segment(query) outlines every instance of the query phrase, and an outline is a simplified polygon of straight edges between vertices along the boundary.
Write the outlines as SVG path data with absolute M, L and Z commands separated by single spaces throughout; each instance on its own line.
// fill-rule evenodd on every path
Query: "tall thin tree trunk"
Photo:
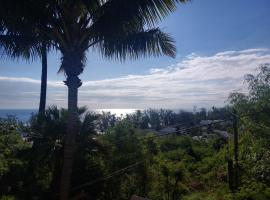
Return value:
M 41 113 L 45 111 L 46 105 L 46 99 L 47 81 L 47 50 L 46 45 L 43 41 L 42 46 L 41 52 L 42 60 L 42 66 L 41 83 L 40 98 L 39 109 L 39 113 Z
M 68 121 L 66 134 L 64 148 L 64 152 L 63 165 L 60 186 L 60 199 L 63 200 L 67 200 L 69 197 L 70 181 L 71 179 L 72 169 L 74 154 L 76 147 L 76 135 L 78 134 L 79 130 L 79 123 L 78 110 L 77 103 L 78 93 L 78 89 L 81 85 L 81 82 L 77 75 L 68 75 L 67 73 L 67 79 L 65 82 L 68 88 Z

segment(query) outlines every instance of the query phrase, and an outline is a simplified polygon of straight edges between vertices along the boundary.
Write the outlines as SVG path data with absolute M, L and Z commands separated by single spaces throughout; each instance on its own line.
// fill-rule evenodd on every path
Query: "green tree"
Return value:
M 27 199 L 34 197 L 45 199 L 56 199 L 58 191 L 58 187 L 61 174 L 61 167 L 63 163 L 63 152 L 64 140 L 66 133 L 66 128 L 68 117 L 68 111 L 65 109 L 59 109 L 53 106 L 46 109 L 44 113 L 34 115 L 30 121 L 30 125 L 26 130 L 28 141 L 33 143 L 29 157 L 29 164 L 27 168 L 27 173 L 32 175 L 25 178 L 25 182 L 27 182 L 24 189 L 24 198 Z M 76 138 L 78 146 L 75 157 L 74 171 L 72 175 L 72 187 L 76 187 L 85 181 L 94 178 L 100 174 L 99 165 L 92 169 L 93 171 L 87 169 L 92 165 L 99 160 L 95 152 L 98 150 L 98 156 L 102 158 L 102 152 L 104 151 L 101 144 L 97 141 L 97 133 L 95 128 L 99 115 L 92 113 L 86 112 L 86 108 L 82 107 L 78 111 L 80 118 L 80 133 Z M 75 195 L 74 192 L 71 194 Z
M 259 73 L 255 75 L 250 74 L 246 76 L 246 81 L 248 84 L 248 94 L 236 93 L 232 93 L 229 98 L 234 109 L 237 110 L 238 114 L 246 117 L 240 118 L 241 129 L 238 131 L 241 133 L 240 142 L 241 146 L 239 146 L 240 176 L 240 187 L 237 193 L 237 199 L 268 199 L 270 194 L 268 185 L 270 184 L 270 162 L 269 158 L 270 150 L 269 148 L 270 144 L 269 128 L 270 120 L 270 106 L 269 102 L 270 96 L 270 64 L 262 64 L 259 68 Z
M 175 56 L 175 47 L 172 39 L 169 35 L 154 27 L 160 20 L 176 8 L 176 4 L 180 2 L 184 3 L 187 0 L 138 0 L 130 2 L 123 0 L 104 1 L 100 0 L 88 1 L 84 0 L 76 1 L 48 1 L 44 0 L 36 1 L 30 0 L 21 2 L 16 0 L 11 1 L 16 6 L 22 6 L 28 8 L 20 15 L 14 15 L 16 20 L 20 20 L 34 22 L 33 30 L 34 30 L 47 36 L 62 54 L 61 70 L 66 74 L 67 78 L 65 82 L 68 88 L 68 104 L 69 118 L 67 126 L 67 134 L 65 138 L 64 159 L 61 182 L 60 193 L 61 199 L 68 199 L 68 194 L 70 183 L 70 177 L 72 170 L 73 156 L 76 146 L 75 138 L 79 131 L 78 115 L 77 108 L 78 88 L 82 85 L 81 81 L 78 77 L 83 71 L 86 58 L 85 53 L 89 48 L 98 49 L 105 58 L 125 60 L 130 58 L 136 59 L 142 56 L 147 56 L 151 55 L 158 56 L 164 54 L 170 56 Z
M 0 192 L 1 196 L 6 195 L 18 196 L 22 190 L 22 184 L 24 184 L 24 178 L 23 174 L 27 165 L 27 161 L 25 153 L 29 151 L 30 147 L 29 143 L 21 137 L 20 126 L 17 121 L 13 118 L 8 118 L 6 119 L 0 119 Z

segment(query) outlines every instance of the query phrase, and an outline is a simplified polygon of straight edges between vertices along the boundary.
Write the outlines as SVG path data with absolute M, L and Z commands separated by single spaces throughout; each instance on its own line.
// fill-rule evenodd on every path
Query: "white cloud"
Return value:
M 86 105 L 90 108 L 144 108 L 148 107 L 179 108 L 191 108 L 196 105 L 200 107 L 221 106 L 225 104 L 229 93 L 235 90 L 244 90 L 243 78 L 245 74 L 254 73 L 259 64 L 270 62 L 270 49 L 248 49 L 241 51 L 230 51 L 220 52 L 211 56 L 205 56 L 194 54 L 189 55 L 182 61 L 173 65 L 163 68 L 154 68 L 150 69 L 148 74 L 142 75 L 131 75 L 112 79 L 108 79 L 96 81 L 85 81 L 79 91 L 79 105 Z M 21 89 L 17 91 L 24 99 L 23 103 L 21 107 L 23 108 L 32 94 L 32 101 L 38 106 L 38 96 L 35 92 L 39 92 L 39 85 L 40 81 L 27 78 L 0 77 L 0 94 L 1 98 L 0 103 L 0 107 L 13 107 L 13 103 L 21 101 L 18 98 L 8 102 L 5 96 L 5 87 L 13 88 L 11 84 L 7 85 L 7 82 L 19 83 Z M 66 106 L 66 101 L 67 91 L 62 82 L 49 81 L 48 100 L 50 104 L 54 103 L 60 106 Z M 34 92 L 33 94 L 28 92 Z
M 38 80 L 33 79 L 24 77 L 6 77 L 0 76 L 0 81 L 11 82 L 16 82 L 31 83 L 40 84 L 40 81 Z
M 25 77 L 8 77 L 0 76 L 0 81 L 10 82 L 25 83 L 40 84 L 41 81 L 39 80 L 34 79 Z M 64 83 L 59 81 L 47 81 L 47 85 L 49 86 L 56 87 L 63 87 L 64 85 Z

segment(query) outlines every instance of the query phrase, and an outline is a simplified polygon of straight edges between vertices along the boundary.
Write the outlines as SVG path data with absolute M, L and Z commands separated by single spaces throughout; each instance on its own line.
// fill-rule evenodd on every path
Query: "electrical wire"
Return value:
M 140 161 L 119 170 L 113 172 L 102 177 L 86 183 L 79 186 L 77 186 L 71 189 L 71 191 L 77 190 L 87 186 L 90 186 L 98 182 L 107 180 L 131 170 L 138 166 L 142 161 Z M 151 138 L 157 138 L 180 132 L 181 131 L 185 131 L 191 130 L 195 128 L 199 128 L 215 124 L 218 124 L 224 122 L 231 121 L 232 119 L 230 118 L 228 119 L 226 119 L 217 121 L 204 125 L 200 125 L 192 126 L 187 128 L 183 128 L 173 132 L 169 132 L 162 134 L 152 136 L 148 137 L 139 138 L 139 140 L 143 140 Z M 240 116 L 233 113 L 232 114 L 238 118 L 241 119 L 241 118 L 253 115 L 258 114 L 258 112 L 254 113 L 252 113 Z M 270 129 L 270 127 L 263 127 L 269 129 Z M 123 140 L 119 142 L 124 142 L 124 140 Z M 171 125 L 170 127 L 172 127 Z
M 259 128 L 270 130 L 270 127 L 267 126 L 253 121 L 252 120 L 253 126 L 261 127 Z M 241 118 L 244 118 L 249 116 L 251 115 L 246 115 L 240 116 L 234 113 L 231 113 L 231 114 L 241 120 Z M 256 114 L 265 113 L 262 111 L 258 112 L 260 111 L 256 112 Z
M 83 184 L 75 187 L 70 190 L 72 191 L 77 190 L 87 186 L 90 186 L 98 182 L 99 182 L 110 179 L 115 176 L 116 176 L 126 173 L 126 172 L 131 170 L 135 168 L 141 163 L 142 163 L 142 161 L 138 161 L 140 162 L 137 162 L 133 164 L 119 170 L 115 171 L 100 178 L 98 178 L 94 180 Z

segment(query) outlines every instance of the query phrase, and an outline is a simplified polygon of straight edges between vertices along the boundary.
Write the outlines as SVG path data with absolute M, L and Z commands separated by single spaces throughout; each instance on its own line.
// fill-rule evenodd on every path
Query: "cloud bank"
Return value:
M 79 105 L 87 105 L 90 109 L 111 108 L 169 108 L 174 109 L 176 108 L 189 109 L 195 106 L 201 107 L 222 106 L 227 103 L 227 98 L 230 92 L 237 91 L 245 91 L 246 87 L 243 80 L 244 76 L 249 73 L 256 73 L 256 70 L 260 64 L 270 62 L 270 49 L 248 49 L 240 51 L 230 51 L 220 52 L 214 55 L 206 56 L 191 54 L 181 61 L 173 65 L 162 68 L 152 68 L 144 75 L 130 75 L 118 78 L 93 81 L 84 81 L 83 85 L 79 90 Z M 24 77 L 0 77 L 0 108 L 36 108 L 39 101 L 39 89 L 40 81 Z M 54 81 L 48 81 L 48 104 L 54 104 L 65 108 L 67 104 L 67 90 L 63 83 Z

